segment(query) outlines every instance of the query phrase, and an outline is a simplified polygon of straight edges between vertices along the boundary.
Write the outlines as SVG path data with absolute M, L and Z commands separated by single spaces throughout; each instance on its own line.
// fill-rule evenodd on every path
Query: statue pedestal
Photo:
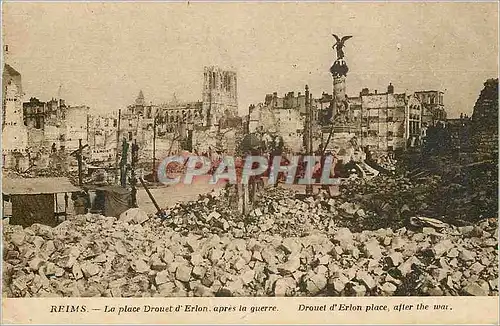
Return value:
M 345 104 L 346 98 L 346 77 L 342 76 L 338 77 L 339 76 L 335 76 L 333 79 L 333 95 L 334 115 L 336 115 L 341 112 L 345 111 L 347 108 Z

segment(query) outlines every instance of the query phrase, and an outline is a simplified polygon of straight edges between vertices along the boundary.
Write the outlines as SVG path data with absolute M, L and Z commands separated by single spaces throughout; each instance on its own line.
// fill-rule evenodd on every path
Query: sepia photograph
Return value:
M 2 3 L 2 280 L 2 298 L 26 298 L 311 297 L 442 297 L 461 296 L 498 297 L 498 2 L 188 2 L 7 2 Z M 298 311 L 321 311 L 323 306 L 305 303 L 297 306 Z M 162 307 L 141 305 L 142 312 L 163 312 Z M 204 312 L 206 308 L 193 304 L 184 312 Z M 273 309 L 253 306 L 251 313 Z M 346 305 L 338 310 L 354 310 L 358 307 Z

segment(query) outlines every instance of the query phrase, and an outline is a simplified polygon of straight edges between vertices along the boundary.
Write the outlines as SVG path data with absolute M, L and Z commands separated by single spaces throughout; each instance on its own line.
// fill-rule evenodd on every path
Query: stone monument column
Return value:
M 344 58 L 344 53 L 343 49 L 345 41 L 346 41 L 353 36 L 345 36 L 341 38 L 334 34 L 331 34 L 335 37 L 336 41 L 332 48 L 336 51 L 336 59 L 330 69 L 332 75 L 333 81 L 332 115 L 332 119 L 339 119 L 344 122 L 347 117 L 347 113 L 346 88 L 346 78 L 348 70 L 347 64 Z
M 346 92 L 346 77 L 344 76 L 333 75 L 333 115 L 336 115 L 340 113 L 344 108 L 344 104 Z

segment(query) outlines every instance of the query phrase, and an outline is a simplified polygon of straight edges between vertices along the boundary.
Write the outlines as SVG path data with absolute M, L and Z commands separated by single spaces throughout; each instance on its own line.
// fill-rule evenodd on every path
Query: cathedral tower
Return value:
M 203 100 L 203 107 L 204 125 L 209 126 L 218 126 L 220 119 L 224 116 L 236 116 L 238 113 L 237 90 L 237 79 L 235 71 L 224 70 L 218 67 L 204 67 Z

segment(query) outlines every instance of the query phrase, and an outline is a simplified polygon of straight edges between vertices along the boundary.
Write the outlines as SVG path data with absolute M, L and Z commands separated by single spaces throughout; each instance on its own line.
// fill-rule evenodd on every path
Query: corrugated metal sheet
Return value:
M 49 194 L 67 192 L 76 192 L 81 190 L 70 183 L 69 179 L 64 177 L 54 177 L 52 178 L 18 178 L 14 179 L 4 178 L 2 180 L 2 193 L 6 195 L 38 194 Z

